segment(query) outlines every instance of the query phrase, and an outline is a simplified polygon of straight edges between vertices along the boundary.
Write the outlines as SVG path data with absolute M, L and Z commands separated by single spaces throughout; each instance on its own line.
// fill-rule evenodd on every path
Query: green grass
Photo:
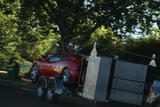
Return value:
M 20 64 L 20 69 L 19 69 L 19 77 L 18 78 L 24 77 L 26 73 L 28 73 L 32 65 L 32 63 L 23 63 L 23 64 Z M 14 75 L 13 73 L 15 72 L 11 70 L 11 71 L 2 71 L 0 70 L 0 79 L 11 79 L 11 78 L 15 78 L 15 77 L 12 76 Z M 17 78 L 17 77 L 16 78 Z
M 30 69 L 32 65 L 32 63 L 30 64 L 24 64 L 20 65 L 21 67 L 20 66 L 19 76 L 22 76 L 29 72 Z

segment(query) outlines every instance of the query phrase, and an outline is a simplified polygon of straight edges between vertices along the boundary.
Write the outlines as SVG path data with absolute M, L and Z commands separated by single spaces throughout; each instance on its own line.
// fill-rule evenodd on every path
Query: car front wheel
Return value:
M 39 73 L 38 69 L 38 65 L 37 64 L 33 64 L 32 69 L 31 67 L 30 78 L 33 82 L 36 82 L 38 78 Z

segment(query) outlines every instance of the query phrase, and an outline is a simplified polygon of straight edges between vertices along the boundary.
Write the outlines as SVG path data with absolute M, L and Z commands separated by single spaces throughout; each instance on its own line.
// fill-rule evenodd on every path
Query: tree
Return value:
M 48 24 L 41 26 L 39 26 L 39 20 L 34 17 L 36 16 L 33 15 L 29 18 L 25 19 L 22 14 L 20 14 L 22 10 L 20 0 L 0 0 L 0 47 L 0 68 L 3 69 L 9 69 L 9 65 L 10 66 L 17 61 L 24 63 L 25 60 L 32 61 L 35 59 L 37 59 L 42 58 L 45 53 L 52 47 L 52 43 L 54 43 L 58 41 L 59 37 L 59 35 L 52 31 L 54 30 L 48 28 L 53 25 L 49 24 Z M 17 59 L 13 61 L 12 60 L 12 59 Z
M 20 7 L 20 3 L 19 0 L 18 0 L 14 2 L 13 2 L 9 0 L 0 0 L 0 18 L 1 16 L 0 21 L 0 53 L 1 51 L 0 56 L 0 67 L 3 67 L 0 69 L 5 69 L 9 66 L 6 65 L 8 65 L 11 58 L 12 57 L 16 56 L 17 54 L 15 50 L 16 50 L 16 46 L 18 45 L 19 37 L 17 35 L 18 27 L 18 23 L 17 25 L 18 19 L 19 19 L 17 15 L 19 11 Z
M 128 32 L 133 32 L 137 29 L 134 28 L 138 28 L 142 30 L 142 33 L 144 33 L 144 31 L 149 32 L 149 30 L 152 26 L 153 23 L 157 21 L 158 23 L 158 17 L 160 14 L 159 9 L 160 11 L 159 4 L 160 6 L 160 1 L 156 0 L 134 0 L 130 1 L 126 0 L 94 0 L 90 2 L 90 0 L 88 0 L 88 1 L 92 7 L 91 8 L 95 17 L 97 16 L 98 17 L 97 19 L 102 21 L 96 21 L 98 25 L 98 22 L 106 25 L 107 26 L 112 28 L 117 34 L 121 34 L 125 35 Z
M 1 0 L 0 3 L 0 24 L 1 22 L 0 27 L 0 36 L 1 34 L 0 39 L 1 41 L 0 46 L 0 50 L 1 52 L 10 51 L 14 51 L 16 44 L 16 42 L 18 39 L 17 35 L 16 35 L 18 27 L 17 22 L 19 18 L 18 18 L 16 13 L 18 13 L 18 9 L 20 6 L 19 2 L 18 1 L 18 0 L 16 1 L 18 2 L 10 2 L 7 0 Z
M 79 42 L 83 44 L 90 39 L 90 35 L 99 27 L 104 26 L 112 28 L 112 29 L 116 35 L 126 35 L 131 32 L 137 32 L 136 28 L 140 29 L 141 33 L 147 33 L 153 23 L 157 21 L 157 17 L 159 14 L 160 7 L 159 9 L 160 2 L 156 0 L 134 0 L 130 1 L 124 0 L 21 0 L 23 9 L 22 13 L 27 10 L 29 14 L 25 15 L 26 17 L 30 14 L 35 14 L 40 20 L 44 22 L 46 21 L 55 25 L 56 25 L 56 30 L 61 36 L 61 47 L 65 47 L 69 42 L 75 42 L 75 41 Z M 55 27 L 52 27 L 52 29 L 55 29 Z
M 160 40 L 160 29 L 154 28 L 154 26 L 150 32 L 149 38 L 151 39 Z

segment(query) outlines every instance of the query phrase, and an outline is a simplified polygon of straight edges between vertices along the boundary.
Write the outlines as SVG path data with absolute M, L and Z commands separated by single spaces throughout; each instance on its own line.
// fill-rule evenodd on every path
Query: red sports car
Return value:
M 29 75 L 30 73 L 30 79 L 32 79 L 35 83 L 40 76 L 44 76 L 49 78 L 57 76 L 61 76 L 63 80 L 63 81 L 68 82 L 68 81 L 72 83 L 78 84 L 79 74 L 80 76 L 81 62 L 82 64 L 81 57 L 80 59 L 77 55 L 69 53 L 64 53 L 66 54 L 61 54 L 48 58 L 48 60 L 42 60 L 34 61 L 34 63 L 31 69 Z

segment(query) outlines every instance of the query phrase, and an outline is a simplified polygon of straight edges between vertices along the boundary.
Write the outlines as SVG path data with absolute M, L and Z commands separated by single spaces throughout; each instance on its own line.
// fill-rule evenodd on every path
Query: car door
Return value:
M 68 67 L 67 62 L 69 59 L 69 57 L 67 55 L 63 54 L 61 55 L 59 55 L 60 60 L 56 62 L 55 62 L 54 66 L 54 70 L 57 74 L 61 74 L 62 70 L 66 67 Z
M 47 76 L 50 77 L 54 76 L 58 74 L 56 64 L 57 62 L 61 61 L 61 59 L 59 55 L 51 57 L 48 59 L 47 70 Z

